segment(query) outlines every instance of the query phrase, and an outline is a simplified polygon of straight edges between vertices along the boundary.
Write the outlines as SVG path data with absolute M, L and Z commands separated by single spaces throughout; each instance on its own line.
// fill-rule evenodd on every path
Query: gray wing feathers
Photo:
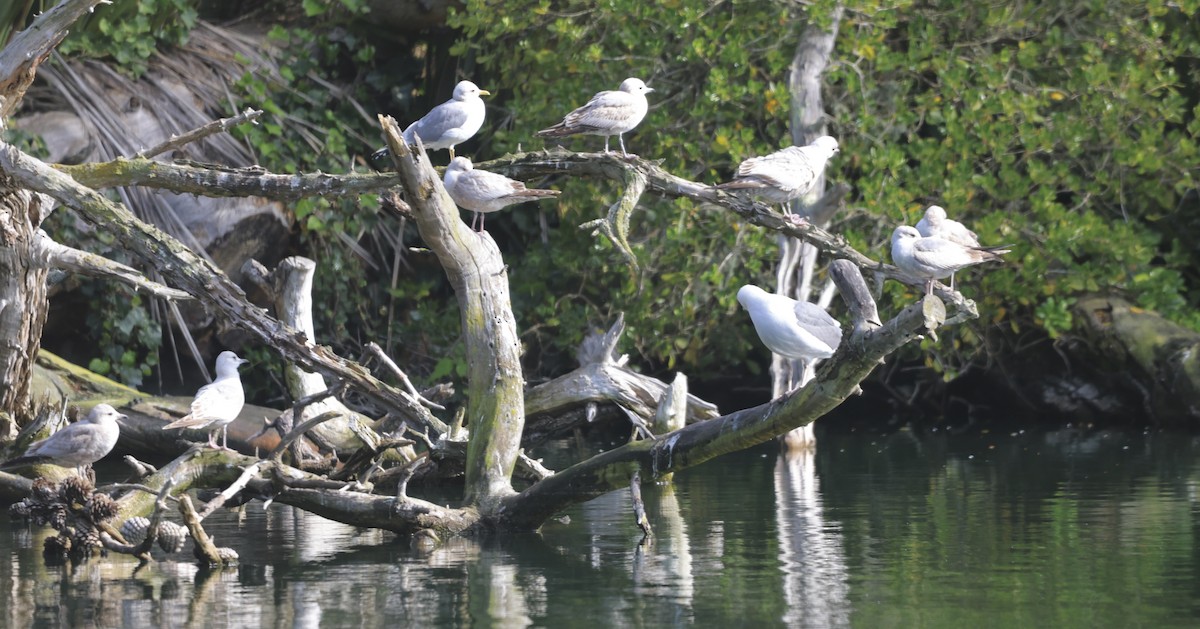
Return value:
M 797 301 L 794 310 L 797 320 L 803 327 L 834 350 L 838 348 L 842 337 L 840 323 L 827 312 L 813 303 L 802 301 Z
M 459 127 L 466 123 L 469 115 L 466 104 L 458 101 L 453 101 L 436 107 L 419 120 L 408 127 L 403 133 L 405 141 L 411 144 L 414 140 L 414 134 L 420 136 L 424 143 L 436 141 L 449 130 Z

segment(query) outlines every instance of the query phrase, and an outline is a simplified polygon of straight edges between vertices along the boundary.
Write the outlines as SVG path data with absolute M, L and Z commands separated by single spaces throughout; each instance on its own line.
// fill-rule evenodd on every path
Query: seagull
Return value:
M 748 158 L 740 164 L 734 180 L 726 183 L 719 184 L 715 187 L 722 190 L 746 190 L 752 195 L 771 203 L 781 204 L 784 214 L 790 213 L 785 204 L 809 193 L 816 185 L 823 174 L 829 159 L 839 151 L 837 140 L 830 136 L 821 136 L 808 145 L 801 147 L 791 146 L 765 156 Z
M 628 157 L 623 141 L 623 133 L 630 131 L 640 123 L 648 111 L 646 93 L 655 91 L 639 79 L 630 77 L 624 80 L 617 91 L 602 91 L 594 95 L 588 103 L 571 112 L 559 123 L 549 128 L 538 131 L 536 135 L 546 137 L 561 137 L 578 134 L 601 135 L 605 137 L 605 154 L 609 153 L 609 137 L 617 134 L 621 149 L 622 155 Z
M 926 296 L 932 294 L 932 287 L 935 279 L 943 279 L 950 276 L 959 269 L 989 261 L 1001 259 L 1001 255 L 1009 252 L 1009 249 L 965 246 L 939 237 L 923 237 L 916 228 L 909 226 L 899 226 L 894 230 L 892 238 L 892 261 L 905 273 L 924 280 Z
M 484 214 L 494 212 L 513 204 L 544 199 L 562 194 L 559 190 L 529 189 L 523 183 L 492 172 L 476 169 L 468 158 L 460 156 L 454 158 L 445 170 L 443 182 L 446 190 L 458 206 L 476 212 L 471 227 L 475 229 L 475 219 L 479 219 L 479 231 L 483 231 Z
M 238 417 L 244 404 L 244 393 L 238 370 L 239 366 L 250 361 L 240 358 L 233 351 L 223 351 L 218 356 L 216 362 L 217 378 L 211 383 L 200 388 L 191 404 L 190 414 L 167 425 L 163 429 L 212 427 L 209 433 L 207 445 L 215 449 L 230 450 L 227 446 L 227 426 Z M 220 447 L 216 445 L 215 438 L 218 427 L 223 435 Z
M 959 222 L 948 218 L 945 209 L 936 205 L 931 205 L 926 211 L 924 217 L 917 223 L 916 228 L 922 237 L 939 237 L 967 247 L 980 247 L 978 235 Z M 955 284 L 954 275 L 952 272 L 950 286 L 952 290 Z
M 831 357 L 841 343 L 841 324 L 818 305 L 803 301 L 799 301 L 786 296 L 767 292 L 756 285 L 748 284 L 740 288 L 737 294 L 738 301 L 749 313 L 760 340 L 773 352 L 787 358 L 808 361 Z
M 108 404 L 101 403 L 93 407 L 85 419 L 70 424 L 46 438 L 31 444 L 23 455 L 0 464 L 0 470 L 40 464 L 50 464 L 62 467 L 77 467 L 80 477 L 84 475 L 84 467 L 101 459 L 111 451 L 117 442 L 120 431 L 118 420 L 127 418 Z
M 403 138 L 406 143 L 414 145 L 418 136 L 427 150 L 448 149 L 451 159 L 455 156 L 454 146 L 466 141 L 475 135 L 483 124 L 486 114 L 486 108 L 481 96 L 491 96 L 489 91 L 481 89 L 472 82 L 465 80 L 456 85 L 451 99 L 435 107 L 431 111 L 404 130 Z M 386 147 L 378 150 L 371 156 L 372 160 L 382 159 L 389 153 Z

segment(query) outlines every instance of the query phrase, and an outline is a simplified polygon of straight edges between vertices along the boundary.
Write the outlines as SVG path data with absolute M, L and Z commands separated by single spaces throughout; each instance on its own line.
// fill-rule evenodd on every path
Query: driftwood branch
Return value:
M 263 114 L 263 110 L 256 110 L 247 107 L 243 112 L 232 117 L 219 119 L 182 134 L 172 136 L 160 144 L 140 152 L 135 156 L 139 158 L 152 158 L 163 153 L 180 148 L 188 144 L 248 122 L 254 122 Z
M 170 283 L 184 290 L 237 326 L 255 335 L 260 342 L 280 353 L 285 359 L 335 379 L 343 379 L 351 386 L 385 406 L 393 409 L 417 425 L 427 425 L 441 433 L 448 428 L 425 408 L 412 402 L 397 390 L 376 378 L 360 365 L 336 355 L 328 347 L 310 345 L 294 330 L 274 319 L 247 301 L 242 291 L 220 270 L 156 228 L 137 219 L 127 209 L 80 185 L 71 178 L 11 145 L 0 142 L 0 168 L 26 188 L 47 194 L 66 206 L 74 209 L 91 224 L 112 234 L 124 242 L 134 254 L 159 271 Z
M 393 119 L 381 116 L 380 121 L 388 148 L 403 182 L 421 238 L 436 255 L 454 289 L 459 304 L 468 365 L 468 396 L 467 414 L 471 432 L 465 465 L 465 499 L 487 510 L 499 499 L 512 493 L 511 481 L 524 426 L 524 382 L 520 361 L 520 344 L 510 300 L 506 265 L 495 242 L 487 232 L 474 232 L 461 220 L 458 208 L 443 187 L 441 179 L 431 165 L 419 142 L 415 154 L 402 139 L 400 129 Z
M 87 276 L 116 279 L 138 290 L 144 291 L 165 300 L 192 300 L 192 296 L 184 291 L 171 288 L 149 279 L 137 270 L 99 255 L 70 247 L 57 242 L 40 230 L 37 233 L 38 243 L 46 265 Z
M 69 175 L 83 185 L 96 189 L 130 186 L 141 186 L 211 197 L 237 197 L 256 196 L 278 201 L 291 201 L 312 197 L 356 197 L 366 194 L 378 194 L 401 184 L 396 173 L 378 173 L 337 175 L 321 173 L 309 174 L 274 174 L 260 167 L 238 168 L 207 164 L 165 163 L 143 158 L 119 159 L 107 162 L 95 162 L 77 165 L 58 165 L 54 167 Z
M 621 487 L 636 469 L 648 479 L 657 480 L 670 473 L 699 464 L 715 457 L 762 443 L 811 422 L 824 415 L 859 390 L 859 384 L 883 358 L 924 332 L 925 318 L 923 304 L 917 302 L 878 329 L 856 331 L 834 356 L 825 362 L 814 381 L 790 394 L 762 405 L 689 426 L 656 438 L 630 443 L 567 468 L 505 501 L 505 525 L 520 529 L 534 527 L 567 505 L 586 500 Z
M 438 410 L 445 410 L 445 407 L 424 397 L 417 391 L 409 378 L 400 368 L 383 350 L 378 344 L 372 341 L 367 343 L 366 348 L 367 352 L 374 357 L 401 381 L 405 388 L 413 399 L 422 404 Z
M 38 67 L 66 35 L 71 25 L 85 13 L 91 11 L 105 0 L 67 0 L 38 15 L 29 27 L 17 33 L 7 45 L 0 49 L 0 120 L 7 118 L 15 111 L 25 92 L 34 79 Z

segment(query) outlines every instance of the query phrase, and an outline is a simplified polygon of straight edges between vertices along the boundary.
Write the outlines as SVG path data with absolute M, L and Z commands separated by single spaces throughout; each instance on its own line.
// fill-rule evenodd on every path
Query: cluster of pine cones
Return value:
M 94 492 L 94 487 L 89 480 L 72 475 L 56 485 L 41 477 L 33 482 L 32 495 L 10 507 L 10 514 L 15 517 L 29 518 L 36 524 L 53 527 L 59 534 L 46 540 L 44 550 L 47 559 L 69 557 L 75 561 L 88 557 L 94 549 L 100 547 L 99 526 L 115 517 L 119 510 L 117 503 L 108 495 Z

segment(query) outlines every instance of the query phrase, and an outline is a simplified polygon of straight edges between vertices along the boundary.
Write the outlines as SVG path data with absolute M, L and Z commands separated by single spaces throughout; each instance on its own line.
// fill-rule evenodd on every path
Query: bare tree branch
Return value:
M 336 355 L 327 347 L 309 344 L 303 336 L 269 316 L 261 309 L 249 303 L 244 294 L 222 271 L 158 229 L 139 220 L 126 209 L 9 144 L 0 142 L 0 168 L 25 188 L 47 194 L 66 206 L 74 209 L 89 223 L 114 235 L 147 264 L 155 268 L 171 283 L 182 288 L 235 325 L 252 333 L 264 344 L 279 352 L 286 359 L 335 379 L 344 379 L 347 384 L 412 421 L 416 425 L 427 425 L 442 434 L 448 427 L 424 407 L 411 401 L 406 395 L 374 377 L 361 365 Z
M 253 123 L 263 114 L 263 110 L 255 110 L 247 107 L 242 113 L 232 117 L 219 119 L 192 130 L 179 135 L 173 135 L 165 141 L 155 146 L 137 153 L 135 157 L 149 159 L 166 152 L 176 149 L 214 134 L 225 131 L 235 126 L 249 122 Z
M 135 269 L 99 255 L 66 246 L 53 240 L 40 229 L 37 233 L 39 247 L 47 265 L 56 268 L 71 271 L 82 275 L 115 279 L 131 286 L 136 290 L 142 290 L 162 299 L 169 300 L 192 300 L 192 296 L 184 291 L 171 288 L 149 279 Z

